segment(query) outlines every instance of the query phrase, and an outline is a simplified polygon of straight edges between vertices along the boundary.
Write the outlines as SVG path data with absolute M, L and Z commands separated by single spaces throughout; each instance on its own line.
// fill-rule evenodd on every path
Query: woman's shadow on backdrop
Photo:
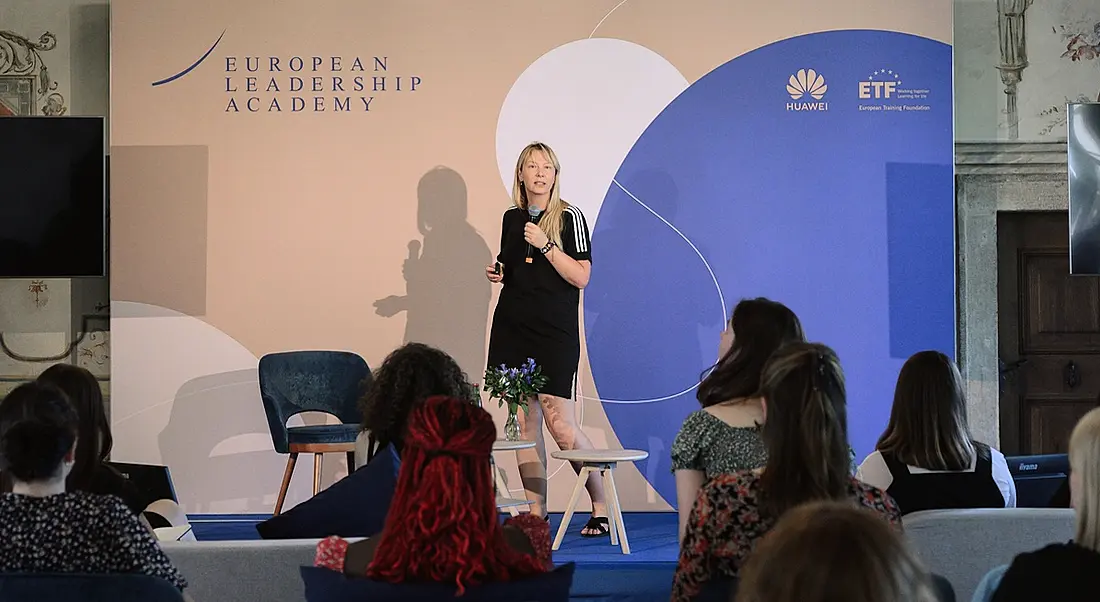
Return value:
M 414 239 L 408 243 L 408 256 L 401 269 L 407 285 L 405 295 L 391 295 L 373 303 L 379 316 L 392 317 L 403 311 L 407 314 L 404 343 L 417 342 L 438 347 L 454 357 L 463 370 L 476 381 L 484 367 L 487 322 L 492 289 L 483 272 L 492 261 L 492 254 L 486 242 L 468 221 L 467 186 L 461 175 L 449 168 L 440 166 L 426 173 L 418 184 L 417 226 L 424 240 Z

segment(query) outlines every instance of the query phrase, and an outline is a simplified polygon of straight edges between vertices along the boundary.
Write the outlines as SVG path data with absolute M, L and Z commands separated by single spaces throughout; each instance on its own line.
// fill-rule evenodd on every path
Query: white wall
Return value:
M 1067 101 L 1100 100 L 1100 58 L 1074 60 L 1064 56 L 1071 35 L 1085 32 L 1085 41 L 1100 48 L 1100 3 L 1096 0 L 1044 0 L 1032 3 L 1025 13 L 1028 65 L 1022 72 L 1022 80 L 1018 86 L 1019 141 L 1065 141 L 1064 106 Z M 1010 140 L 1004 88 L 997 66 L 1000 62 L 998 31 L 998 0 L 955 0 L 955 63 L 956 139 L 960 141 L 993 141 Z

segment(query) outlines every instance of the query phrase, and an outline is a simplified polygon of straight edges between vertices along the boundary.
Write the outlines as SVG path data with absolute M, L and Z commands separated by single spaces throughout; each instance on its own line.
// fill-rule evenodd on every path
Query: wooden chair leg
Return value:
M 276 505 L 274 511 L 274 515 L 279 515 L 282 509 L 291 479 L 295 466 L 298 455 L 297 453 L 290 453 L 279 492 Z
M 585 465 L 580 469 L 576 483 L 552 546 L 552 550 L 556 551 L 560 548 L 570 524 L 576 506 L 580 498 L 581 492 L 584 491 L 588 476 L 595 469 L 587 465 Z
M 618 530 L 619 537 L 618 538 L 622 553 L 627 555 L 631 553 L 619 497 L 613 471 L 614 464 L 607 470 L 607 482 L 609 491 L 606 492 L 609 509 L 609 514 L 614 514 L 614 519 L 613 524 Z
M 356 469 L 355 462 L 355 451 L 346 453 L 347 461 L 348 473 L 349 477 Z
M 323 456 L 323 453 L 314 453 L 314 477 L 313 494 L 314 496 L 318 494 L 321 488 L 321 480 Z

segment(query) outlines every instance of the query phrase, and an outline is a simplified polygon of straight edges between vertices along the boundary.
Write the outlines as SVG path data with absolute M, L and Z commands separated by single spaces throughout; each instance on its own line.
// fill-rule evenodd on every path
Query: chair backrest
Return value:
M 930 571 L 944 577 L 953 585 L 958 600 L 969 600 L 984 575 L 995 567 L 1009 563 L 1018 554 L 1039 549 L 1051 543 L 1065 542 L 1073 538 L 1075 521 L 1073 510 L 1063 509 L 1003 508 L 999 509 L 937 510 L 912 513 L 902 518 L 905 536 Z
M 188 582 L 187 594 L 197 602 L 219 601 L 232 602 L 303 602 L 304 596 L 299 567 L 314 563 L 318 539 L 265 541 L 259 540 L 173 542 L 161 542 L 161 546 L 175 567 L 184 575 Z M 348 539 L 353 543 L 359 539 Z
M 308 566 L 301 567 L 301 575 L 304 583 L 307 602 L 359 602 L 367 599 L 373 602 L 453 602 L 457 599 L 484 602 L 568 602 L 575 568 L 575 563 L 567 563 L 547 573 L 517 581 L 488 583 L 467 588 L 462 597 L 456 598 L 456 590 L 453 584 L 435 583 L 409 583 L 393 584 L 361 578 L 349 578 L 340 573 L 323 568 Z
M 100 575 L 43 573 L 43 574 L 14 573 L 0 575 L 0 600 L 8 602 L 182 602 L 184 598 L 174 585 L 164 579 L 142 574 L 104 574 Z
M 324 412 L 335 416 L 344 424 L 360 423 L 362 418 L 358 408 L 358 399 L 370 383 L 371 373 L 365 361 L 355 353 L 339 351 L 292 351 L 265 355 L 259 362 L 259 382 L 261 394 L 275 450 L 280 453 L 287 453 L 289 449 L 286 421 L 296 414 L 309 411 Z
M 693 598 L 693 602 L 729 602 L 733 597 L 737 590 L 738 584 L 738 579 L 734 578 L 724 577 L 710 580 L 703 583 L 698 594 Z

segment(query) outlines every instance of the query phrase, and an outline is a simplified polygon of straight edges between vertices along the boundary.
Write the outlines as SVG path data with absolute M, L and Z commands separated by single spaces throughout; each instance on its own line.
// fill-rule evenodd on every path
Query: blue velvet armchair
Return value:
M 365 361 L 355 353 L 336 351 L 292 351 L 265 355 L 259 362 L 259 381 L 261 394 L 274 447 L 277 453 L 290 454 L 273 514 L 280 514 L 299 453 L 314 453 L 314 494 L 319 492 L 323 453 L 347 453 L 349 473 L 354 470 L 354 448 L 360 430 L 361 416 L 358 406 L 359 397 L 371 381 L 371 372 Z M 342 424 L 287 427 L 287 421 L 293 416 L 303 412 L 323 412 L 337 417 Z

